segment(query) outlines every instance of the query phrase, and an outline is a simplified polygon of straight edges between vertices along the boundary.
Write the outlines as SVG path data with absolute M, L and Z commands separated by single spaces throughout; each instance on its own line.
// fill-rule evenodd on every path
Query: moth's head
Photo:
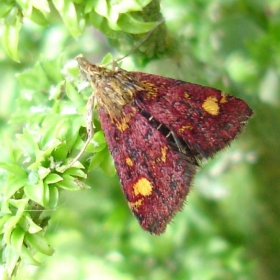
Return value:
M 87 68 L 90 63 L 80 54 L 81 55 L 76 56 L 75 59 L 76 60 L 78 64 L 80 69 L 83 70 L 83 69 L 87 69 Z
M 77 62 L 79 66 L 81 75 L 82 75 L 84 79 L 91 83 L 91 82 L 95 84 L 96 83 L 105 75 L 106 75 L 106 69 L 97 65 L 91 63 L 85 59 L 82 55 L 78 55 L 75 59 Z

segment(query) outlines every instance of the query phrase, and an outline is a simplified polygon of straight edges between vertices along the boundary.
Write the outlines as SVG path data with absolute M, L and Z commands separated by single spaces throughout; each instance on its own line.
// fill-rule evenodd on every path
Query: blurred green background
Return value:
M 152 236 L 142 230 L 130 212 L 121 190 L 117 176 L 109 177 L 100 169 L 90 173 L 87 181 L 91 188 L 77 192 L 62 192 L 58 208 L 53 212 L 46 235 L 56 254 L 50 257 L 40 256 L 42 265 L 38 267 L 23 265 L 19 268 L 16 279 L 66 279 L 70 280 L 87 279 L 218 279 L 280 279 L 280 225 L 279 221 L 280 183 L 280 128 L 279 92 L 280 52 L 280 2 L 276 0 L 265 1 L 239 0 L 222 1 L 216 0 L 207 1 L 161 0 L 161 11 L 166 21 L 165 48 L 170 50 L 153 60 L 156 54 L 148 59 L 137 57 L 136 63 L 129 57 L 123 61 L 122 68 L 131 71 L 141 71 L 175 78 L 221 89 L 245 100 L 255 112 L 244 133 L 227 149 L 205 164 L 197 175 L 183 211 L 178 214 L 162 236 Z M 92 27 L 87 27 L 80 36 L 72 37 L 63 18 L 51 5 L 51 11 L 48 24 L 41 26 L 24 18 L 18 45 L 20 64 L 11 60 L 1 46 L 0 51 L 0 131 L 2 140 L 8 134 L 12 139 L 16 133 L 21 133 L 25 123 L 8 124 L 16 109 L 27 113 L 33 105 L 28 100 L 28 90 L 20 82 L 17 75 L 31 68 L 40 60 L 61 61 L 61 69 L 71 59 L 81 53 L 94 63 L 100 62 L 106 53 L 112 52 L 116 58 L 120 57 L 116 47 L 126 43 L 124 35 L 114 31 L 109 44 L 106 36 Z M 47 102 L 50 88 L 46 88 L 44 95 L 38 93 L 36 109 L 41 102 Z M 30 77 L 32 83 L 41 83 L 35 78 Z M 100 5 L 103 1 L 91 1 Z M 152 40 L 159 40 L 160 34 Z

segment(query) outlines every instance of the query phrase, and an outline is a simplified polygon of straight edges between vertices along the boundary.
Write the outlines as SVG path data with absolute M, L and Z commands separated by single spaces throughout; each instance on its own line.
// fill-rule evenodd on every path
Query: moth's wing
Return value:
M 123 117 L 118 124 L 112 122 L 103 107 L 99 108 L 99 118 L 104 131 L 107 142 L 115 163 L 116 169 L 121 182 L 122 188 L 131 210 L 137 218 L 142 228 L 154 234 L 161 234 L 177 211 L 181 210 L 190 188 L 191 180 L 196 170 L 196 166 L 193 159 L 174 150 L 168 145 L 167 138 L 158 130 L 134 107 L 130 105 L 123 106 Z
M 245 102 L 240 99 L 224 93 L 219 90 L 199 85 L 154 75 L 137 72 L 133 72 L 135 77 L 145 86 L 147 90 L 138 91 L 135 95 L 135 104 L 145 111 L 159 122 L 164 125 L 174 133 L 179 139 L 183 139 L 187 146 L 194 155 L 199 158 L 206 158 L 213 155 L 214 153 L 228 145 L 242 129 L 251 115 L 252 111 Z

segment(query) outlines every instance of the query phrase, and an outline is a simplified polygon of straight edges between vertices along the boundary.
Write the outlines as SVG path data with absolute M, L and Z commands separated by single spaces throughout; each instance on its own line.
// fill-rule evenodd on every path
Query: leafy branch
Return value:
M 1 143 L 3 157 L 0 163 L 1 199 L 1 213 L 0 224 L 2 243 L 1 249 L 5 266 L 5 274 L 3 279 L 9 279 L 14 276 L 20 262 L 26 262 L 33 265 L 39 265 L 38 254 L 52 255 L 54 251 L 49 244 L 44 234 L 48 225 L 51 214 L 57 207 L 62 190 L 77 191 L 89 187 L 83 180 L 87 177 L 86 173 L 100 166 L 109 175 L 114 175 L 115 171 L 98 119 L 94 119 L 96 129 L 93 141 L 88 147 L 84 156 L 69 169 L 67 165 L 83 145 L 86 135 L 84 115 L 86 101 L 91 91 L 81 95 L 77 81 L 79 77 L 77 66 L 70 63 L 65 65 L 63 57 L 59 57 L 53 60 L 42 59 L 30 69 L 18 74 L 17 78 L 20 84 L 20 94 L 17 101 L 18 105 L 10 121 L 10 132 Z M 148 32 L 156 25 L 156 21 L 147 21 L 138 13 L 152 1 L 123 1 L 111 6 L 105 1 L 71 1 L 67 0 L 37 1 L 19 1 L 1 1 L 0 6 L 0 18 L 3 24 L 2 29 L 2 44 L 8 56 L 16 62 L 20 62 L 19 46 L 20 32 L 26 19 L 43 26 L 52 25 L 52 18 L 57 10 L 71 35 L 76 38 L 82 34 L 86 26 L 94 26 L 112 39 L 116 38 L 116 32 L 123 32 L 133 34 L 140 34 Z
M 144 34 L 150 31 L 161 17 L 159 10 L 159 2 L 149 0 L 141 1 L 119 1 L 115 3 L 102 0 L 93 1 L 67 0 L 58 0 L 46 1 L 48 0 L 34 1 L 18 0 L 14 2 L 6 0 L 0 3 L 0 16 L 3 26 L 2 45 L 11 59 L 18 62 L 20 61 L 18 50 L 18 44 L 21 31 L 25 18 L 39 25 L 44 26 L 52 24 L 53 16 L 57 11 L 60 15 L 67 29 L 74 38 L 78 38 L 82 34 L 87 26 L 93 26 L 97 29 L 101 30 L 107 37 L 113 40 L 120 36 L 120 32 L 131 35 L 140 34 Z M 148 8 L 142 14 L 141 12 L 148 6 Z M 138 35 L 134 40 L 139 40 Z

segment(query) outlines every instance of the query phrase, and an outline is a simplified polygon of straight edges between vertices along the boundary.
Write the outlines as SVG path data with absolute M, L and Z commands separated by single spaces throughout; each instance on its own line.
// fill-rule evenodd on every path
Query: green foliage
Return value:
M 102 277 L 112 279 L 275 279 L 280 275 L 279 267 L 280 251 L 279 198 L 280 165 L 279 156 L 279 80 L 280 73 L 279 24 L 280 4 L 276 1 L 222 1 L 218 0 L 204 1 L 163 0 L 160 7 L 158 1 L 55 1 L 2 0 L 0 4 L 1 36 L 4 51 L 0 50 L 1 63 L 0 68 L 0 156 L 1 207 L 0 226 L 1 250 L 5 271 L 2 279 L 7 279 L 17 271 L 16 279 L 98 279 Z M 86 137 L 85 121 L 86 103 L 91 92 L 79 80 L 78 67 L 68 61 L 80 53 L 100 63 L 107 47 L 101 36 L 87 26 L 93 26 L 107 36 L 116 48 L 127 51 L 137 44 L 161 18 L 162 11 L 168 22 L 157 27 L 137 56 L 138 65 L 146 65 L 147 57 L 156 58 L 162 53 L 168 56 L 149 64 L 145 71 L 220 88 L 246 100 L 255 111 L 255 116 L 249 124 L 245 133 L 226 151 L 205 165 L 197 176 L 185 210 L 177 216 L 164 235 L 156 237 L 143 232 L 129 210 L 123 197 L 98 119 L 94 116 L 95 135 L 81 159 L 70 168 L 65 169 L 82 147 Z M 126 59 L 121 66 L 128 70 L 139 70 L 131 60 Z M 31 271 L 28 267 L 28 263 L 37 267 Z M 12 63 L 6 55 L 12 59 L 22 64 Z
M 0 19 L 3 18 L 2 22 L 3 26 L 2 43 L 9 57 L 19 63 L 18 44 L 21 27 L 25 18 L 39 25 L 46 26 L 52 22 L 53 6 L 59 13 L 65 25 L 72 36 L 76 38 L 82 34 L 86 26 L 93 26 L 101 31 L 109 37 L 115 38 L 115 31 L 122 31 L 134 34 L 139 34 L 149 32 L 158 22 L 152 22 L 144 21 L 140 15 L 132 12 L 140 11 L 151 2 L 151 0 L 141 1 L 113 1 L 108 3 L 106 0 L 88 1 L 55 0 L 49 1 L 46 0 L 38 1 L 18 0 L 14 2 L 7 0 L 0 2 Z
M 74 145 L 77 139 L 78 131 L 82 123 L 82 118 L 70 114 L 62 116 L 61 112 L 63 105 L 54 106 L 52 111 L 48 106 L 35 109 L 33 113 L 30 106 L 19 107 L 11 121 L 25 123 L 26 125 L 21 134 L 16 134 L 16 141 L 2 141 L 2 156 L 0 167 L 7 172 L 2 172 L 2 187 L 1 191 L 2 197 L 1 210 L 2 216 L 1 221 L 2 227 L 1 232 L 3 239 L 3 254 L 7 267 L 8 274 L 12 276 L 17 260 L 21 259 L 33 264 L 39 264 L 34 255 L 39 252 L 49 255 L 53 253 L 43 235 L 45 217 L 41 216 L 43 209 L 52 209 L 56 207 L 58 202 L 60 189 L 77 190 L 81 189 L 76 180 L 87 177 L 80 169 L 72 168 L 62 172 L 66 165 L 65 158 Z M 54 62 L 44 61 L 36 64 L 34 68 L 19 74 L 18 78 L 24 89 L 29 91 L 32 106 L 41 106 L 41 101 L 47 101 L 47 96 L 37 99 L 39 91 L 51 87 L 50 78 L 46 70 L 51 62 L 53 68 L 52 77 L 56 82 L 62 78 L 59 72 L 54 67 Z M 55 96 L 51 102 L 55 105 L 60 99 Z M 62 83 L 59 83 L 53 91 L 59 91 Z M 56 67 L 62 67 L 57 62 Z

